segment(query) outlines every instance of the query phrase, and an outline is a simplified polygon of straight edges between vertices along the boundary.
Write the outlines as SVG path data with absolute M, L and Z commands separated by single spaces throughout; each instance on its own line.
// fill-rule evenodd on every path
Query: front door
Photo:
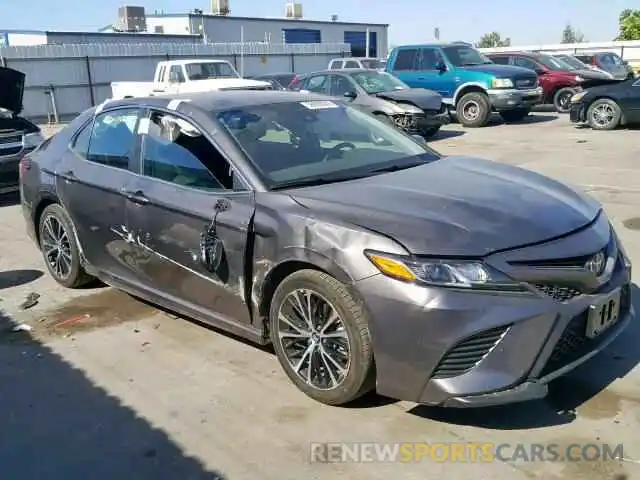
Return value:
M 439 48 L 421 48 L 419 60 L 419 77 L 424 83 L 423 87 L 437 92 L 446 100 L 451 99 L 460 81 L 456 81 L 456 75 L 451 66 L 447 66 L 446 62 Z M 440 68 L 442 66 L 446 66 L 447 70 Z
M 248 234 L 254 211 L 254 194 L 240 182 L 223 155 L 196 127 L 166 112 L 152 111 L 141 125 L 142 149 L 141 175 L 130 192 L 129 217 L 139 251 L 137 266 L 140 279 L 150 288 L 206 315 L 213 314 L 221 320 L 250 324 L 246 268 Z
M 89 122 L 72 141 L 69 152 L 57 166 L 57 191 L 61 201 L 73 221 L 81 248 L 89 264 L 99 270 L 120 278 L 131 279 L 133 272 L 129 258 L 131 250 L 122 235 L 127 228 L 126 208 L 127 200 L 124 193 L 127 187 L 137 177 L 132 171 L 137 149 L 136 125 L 139 117 L 139 109 L 126 108 L 107 111 L 97 116 L 93 122 Z

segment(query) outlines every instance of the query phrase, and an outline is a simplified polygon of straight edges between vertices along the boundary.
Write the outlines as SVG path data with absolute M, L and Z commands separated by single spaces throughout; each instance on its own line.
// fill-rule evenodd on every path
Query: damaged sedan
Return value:
M 206 92 L 186 97 L 158 97 L 111 101 L 85 112 L 51 140 L 22 161 L 21 201 L 29 233 L 41 250 L 50 275 L 65 287 L 80 287 L 95 278 L 169 309 L 264 345 L 272 342 L 278 361 L 294 385 L 315 400 L 332 405 L 345 404 L 372 390 L 393 398 L 446 407 L 474 407 L 544 398 L 550 381 L 566 373 L 604 349 L 632 321 L 631 264 L 603 209 L 595 200 L 567 186 L 533 172 L 486 160 L 461 156 L 442 157 L 423 143 L 345 102 L 318 95 L 289 92 Z
M 318 72 L 307 75 L 300 86 L 302 92 L 318 93 L 345 98 L 355 107 L 372 114 L 410 134 L 429 138 L 435 135 L 442 126 L 450 122 L 450 117 L 439 93 L 421 88 L 412 88 L 388 73 L 369 69 L 346 69 Z

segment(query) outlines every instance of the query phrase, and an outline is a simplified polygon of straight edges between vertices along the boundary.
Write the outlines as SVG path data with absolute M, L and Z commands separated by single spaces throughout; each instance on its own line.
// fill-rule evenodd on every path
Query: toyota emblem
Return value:
M 598 252 L 589 259 L 585 264 L 585 269 L 590 272 L 597 276 L 601 274 L 604 269 L 606 262 L 605 256 L 603 252 Z

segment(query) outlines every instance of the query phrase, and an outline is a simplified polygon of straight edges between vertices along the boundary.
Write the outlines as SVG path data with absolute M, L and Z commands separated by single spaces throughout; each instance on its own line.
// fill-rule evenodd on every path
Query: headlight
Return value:
M 505 78 L 496 78 L 492 80 L 492 87 L 495 88 L 513 88 L 514 86 L 513 82 L 511 79 Z
M 505 275 L 480 261 L 472 261 L 433 259 L 416 259 L 408 257 L 388 254 L 382 252 L 366 251 L 365 255 L 378 269 L 382 274 L 395 279 L 413 283 L 445 287 L 522 292 L 528 290 L 524 285 L 511 279 Z
M 402 107 L 405 113 L 414 114 L 422 114 L 423 110 L 415 106 L 411 105 L 402 105 Z
M 581 75 L 576 75 L 575 80 L 577 82 L 583 82 L 585 81 L 584 77 L 580 76 Z
M 44 139 L 40 132 L 34 132 L 36 133 L 31 133 L 23 135 L 23 149 L 33 149 L 39 146 Z
M 571 97 L 570 102 L 573 103 L 577 103 L 581 101 L 583 99 L 587 92 L 585 91 L 577 93 Z

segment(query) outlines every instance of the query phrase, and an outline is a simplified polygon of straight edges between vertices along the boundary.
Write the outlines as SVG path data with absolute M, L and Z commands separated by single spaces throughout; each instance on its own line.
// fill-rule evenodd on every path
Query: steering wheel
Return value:
M 356 145 L 350 142 L 341 142 L 336 145 L 332 147 L 325 158 L 325 162 L 330 159 L 340 158 L 343 149 L 348 149 L 352 150 L 356 149 Z

